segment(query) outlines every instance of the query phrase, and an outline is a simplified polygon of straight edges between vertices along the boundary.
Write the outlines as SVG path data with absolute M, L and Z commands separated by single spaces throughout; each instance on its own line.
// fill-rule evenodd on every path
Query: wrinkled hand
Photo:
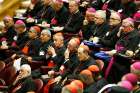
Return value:
M 124 28 L 125 27 L 121 27 L 120 26 L 119 31 L 117 34 L 118 37 L 120 37 L 121 33 Z
M 59 76 L 55 78 L 55 82 L 58 84 L 62 78 L 63 77 Z
M 130 57 L 132 57 L 134 54 L 134 52 L 129 50 L 127 50 L 125 54 L 126 55 Z
M 83 22 L 83 25 L 87 25 L 88 23 L 89 22 L 85 19 Z
M 65 82 L 68 80 L 67 77 L 63 80 L 63 81 L 61 85 L 64 86 Z
M 49 53 L 53 56 L 57 55 L 56 54 L 55 49 L 51 46 L 49 46 L 48 49 Z
M 105 53 L 111 56 L 112 56 L 118 51 L 114 50 L 110 50 L 112 51 L 106 51 Z
M 94 38 L 90 38 L 90 42 L 91 41 L 96 44 L 99 42 L 99 38 L 97 37 L 92 37 Z

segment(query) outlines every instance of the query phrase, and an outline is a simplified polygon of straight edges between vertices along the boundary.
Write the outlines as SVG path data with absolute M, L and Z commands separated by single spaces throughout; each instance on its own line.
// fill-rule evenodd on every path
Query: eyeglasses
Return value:
M 118 20 L 120 19 L 110 18 L 112 20 Z
M 29 30 L 29 32 L 33 33 L 37 31 L 34 30 Z
M 94 16 L 95 19 L 104 19 L 100 17 L 96 17 Z

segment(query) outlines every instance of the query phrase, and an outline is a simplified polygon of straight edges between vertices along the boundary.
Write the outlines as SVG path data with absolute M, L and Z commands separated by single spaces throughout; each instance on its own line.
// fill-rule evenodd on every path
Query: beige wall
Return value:
M 0 20 L 2 20 L 2 18 L 6 15 L 8 15 L 13 16 L 15 12 L 14 12 L 18 7 L 19 9 L 20 4 L 21 3 L 19 2 L 23 0 L 5 0 L 4 1 L 0 6 Z

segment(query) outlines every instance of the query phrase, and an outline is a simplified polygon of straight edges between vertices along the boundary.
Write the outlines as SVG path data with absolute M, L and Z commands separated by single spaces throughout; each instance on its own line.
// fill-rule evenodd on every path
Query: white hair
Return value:
M 50 36 L 51 36 L 51 31 L 47 29 L 43 29 L 45 30 L 42 30 L 41 34 L 46 34 Z
M 23 64 L 20 69 L 24 69 L 28 71 L 29 73 L 30 76 L 31 74 L 31 69 L 30 65 L 26 64 Z
M 97 15 L 105 20 L 106 20 L 106 11 L 101 10 L 97 10 L 95 13 L 95 15 Z

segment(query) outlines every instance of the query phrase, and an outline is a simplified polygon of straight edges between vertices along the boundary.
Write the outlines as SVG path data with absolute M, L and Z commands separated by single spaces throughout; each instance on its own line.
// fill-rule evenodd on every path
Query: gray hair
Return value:
M 30 65 L 26 64 L 23 64 L 20 69 L 24 69 L 28 71 L 29 73 L 30 76 L 31 74 L 31 69 Z
M 41 34 L 46 34 L 50 36 L 51 36 L 51 31 L 47 29 L 43 29 L 45 30 L 42 30 Z

